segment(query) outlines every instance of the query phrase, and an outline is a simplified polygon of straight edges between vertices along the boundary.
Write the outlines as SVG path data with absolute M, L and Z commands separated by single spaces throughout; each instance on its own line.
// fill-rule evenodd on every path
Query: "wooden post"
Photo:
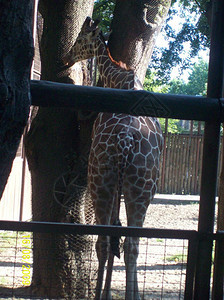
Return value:
M 165 175 L 165 171 L 166 157 L 166 141 L 167 137 L 168 125 L 168 120 L 166 117 L 165 122 L 165 127 L 164 138 L 163 155 L 162 167 L 161 174 L 161 185 L 160 190 L 163 194 L 164 190 Z

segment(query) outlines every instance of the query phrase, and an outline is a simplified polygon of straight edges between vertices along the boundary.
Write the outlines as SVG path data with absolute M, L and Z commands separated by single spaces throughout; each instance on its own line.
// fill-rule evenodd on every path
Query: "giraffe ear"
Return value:
M 100 33 L 101 32 L 100 28 L 97 27 L 97 28 L 92 31 L 92 37 L 97 37 Z
M 91 22 L 89 28 L 90 31 L 94 31 L 98 29 L 98 25 L 100 22 L 100 20 L 96 19 L 98 20 L 93 21 L 95 20 L 91 20 Z
M 83 24 L 83 27 L 91 27 L 91 24 L 92 20 L 89 16 L 87 17 L 86 18 L 86 19 Z
M 84 30 L 86 30 L 88 32 L 92 32 L 96 30 L 97 28 L 98 30 L 98 25 L 100 22 L 98 19 L 94 21 L 95 20 L 93 20 L 89 17 L 87 17 L 83 25 Z

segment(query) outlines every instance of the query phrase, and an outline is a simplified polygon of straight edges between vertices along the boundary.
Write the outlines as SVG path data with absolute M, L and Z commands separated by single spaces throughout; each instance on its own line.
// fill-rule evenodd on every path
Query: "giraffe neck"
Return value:
M 114 61 L 111 57 L 107 48 L 104 41 L 101 39 L 99 39 L 98 45 L 95 50 L 95 54 L 99 71 L 100 77 L 100 82 L 103 87 L 113 88 L 124 89 L 133 89 L 135 84 L 135 80 L 134 73 L 132 70 L 128 70 L 124 68 L 118 63 Z

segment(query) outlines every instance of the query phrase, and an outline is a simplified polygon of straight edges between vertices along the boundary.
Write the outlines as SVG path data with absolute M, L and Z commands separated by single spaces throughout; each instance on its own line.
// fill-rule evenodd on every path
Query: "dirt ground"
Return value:
M 174 240 L 155 238 L 152 239 L 140 238 L 140 243 L 137 272 L 138 270 L 138 280 L 141 299 L 184 299 L 184 292 L 186 268 L 187 251 L 188 241 L 184 240 Z M 157 195 L 153 203 L 150 204 L 144 225 L 144 227 L 155 228 L 178 229 L 197 230 L 198 222 L 198 216 L 199 208 L 198 197 L 168 197 L 163 195 Z M 16 287 L 21 286 L 21 258 L 17 252 L 16 247 L 12 247 L 12 250 L 7 249 L 7 255 L 4 249 L 0 249 L 0 286 L 12 286 Z M 120 260 L 115 259 L 112 283 L 112 291 L 113 299 L 124 299 L 125 283 L 125 270 L 123 254 L 122 252 Z M 122 204 L 121 214 L 122 218 L 122 225 L 126 225 L 125 218 L 124 204 Z M 0 299 L 13 299 L 12 297 L 6 298 L 1 298 L 1 288 L 0 291 Z M 7 241 L 10 247 L 10 238 Z
M 184 295 L 184 291 L 186 268 L 187 251 L 188 241 L 184 240 L 154 239 L 148 239 L 142 238 L 140 241 L 140 247 L 138 261 L 138 279 L 140 292 L 143 299 L 183 299 Z M 150 204 L 144 225 L 144 227 L 162 229 L 175 229 L 196 230 L 198 225 L 198 218 L 199 206 L 197 198 L 193 197 L 188 199 L 185 198 L 181 201 L 174 197 L 170 199 L 165 196 L 157 196 L 155 200 Z M 116 278 L 119 283 L 119 261 L 116 260 L 113 281 L 116 290 Z M 116 299 L 124 299 L 124 294 L 120 292 L 116 292 L 116 294 L 122 297 Z M 124 217 L 125 215 L 124 206 L 122 210 Z M 125 220 L 121 223 L 125 225 Z M 124 270 L 124 264 L 122 263 L 123 268 Z

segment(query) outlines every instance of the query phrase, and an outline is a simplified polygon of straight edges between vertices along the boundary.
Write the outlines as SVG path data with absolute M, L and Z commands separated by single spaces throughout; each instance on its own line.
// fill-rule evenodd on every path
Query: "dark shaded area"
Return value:
M 28 118 L 30 102 L 29 87 L 30 89 L 29 80 L 32 59 L 34 53 L 32 35 L 32 25 L 33 1 L 7 1 L 0 0 L 0 59 L 1 63 L 0 72 L 0 122 L 1 120 L 0 134 L 0 198 L 4 190 L 20 140 L 22 134 Z
M 55 185 L 65 173 L 69 174 L 74 170 L 82 170 L 83 187 L 86 183 L 87 160 L 79 158 L 86 155 L 87 150 L 90 145 L 91 123 L 84 126 L 79 122 L 77 111 L 71 108 L 40 108 L 33 120 L 29 131 L 25 139 L 25 148 L 32 179 L 32 219 L 36 221 L 78 222 L 73 216 L 73 211 L 77 208 L 76 203 L 81 195 L 73 195 L 75 205 L 64 208 L 63 203 L 72 191 L 64 189 L 62 203 L 55 201 L 54 194 Z M 74 285 L 78 294 L 73 297 L 81 298 L 86 294 L 87 285 L 85 276 L 86 269 L 84 261 L 88 246 L 87 242 L 78 238 L 70 240 L 64 235 L 56 236 L 52 234 L 35 233 L 33 241 L 33 281 L 30 289 L 32 294 L 40 297 L 44 297 L 70 299 L 73 295 Z M 61 59 L 69 50 L 77 36 L 81 25 L 87 15 L 91 13 L 93 1 L 81 0 L 77 1 L 69 0 L 58 0 L 57 4 L 51 0 L 40 0 L 39 5 L 39 32 L 41 63 L 41 79 L 64 83 L 83 83 L 86 68 L 84 63 L 83 72 L 80 66 L 76 72 L 71 69 L 61 69 L 60 65 Z M 89 142 L 84 148 L 82 144 L 84 139 Z M 72 175 L 65 183 L 69 185 Z M 80 262 L 84 268 L 80 271 Z M 81 241 L 83 248 L 79 247 Z M 41 94 L 40 99 L 45 95 Z

